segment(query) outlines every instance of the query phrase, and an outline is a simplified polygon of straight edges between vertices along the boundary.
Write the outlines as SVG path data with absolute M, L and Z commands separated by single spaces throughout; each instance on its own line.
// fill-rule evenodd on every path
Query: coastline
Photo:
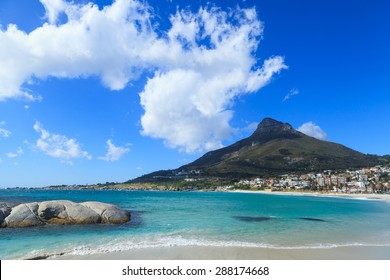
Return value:
M 390 202 L 390 195 L 386 194 L 380 194 L 358 193 L 354 194 L 344 193 L 340 193 L 318 192 L 312 192 L 284 191 L 286 192 L 280 191 L 264 191 L 258 190 L 260 191 L 242 190 L 233 190 L 228 192 L 237 193 L 243 193 L 260 194 L 281 195 L 304 196 L 310 196 L 329 197 L 333 197 L 349 199 L 368 200 L 379 200 L 383 201 Z
M 171 247 L 163 247 L 135 249 L 124 251 L 98 254 L 84 255 L 66 255 L 50 257 L 49 259 L 56 260 L 390 260 L 390 246 L 350 246 L 330 248 L 285 249 L 271 248 L 235 247 L 194 246 L 175 246 Z

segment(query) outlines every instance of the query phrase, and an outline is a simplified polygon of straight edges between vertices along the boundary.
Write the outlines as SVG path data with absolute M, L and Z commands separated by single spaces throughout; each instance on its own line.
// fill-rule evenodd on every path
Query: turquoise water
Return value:
M 188 246 L 192 245 L 215 246 L 232 246 L 286 248 L 322 248 L 342 246 L 390 245 L 390 204 L 382 201 L 347 199 L 328 197 L 282 195 L 241 193 L 197 192 L 119 191 L 55 191 L 33 190 L 0 190 L 0 201 L 12 201 L 23 202 L 59 199 L 67 199 L 78 202 L 91 200 L 112 203 L 132 212 L 132 221 L 123 225 L 96 225 L 46 226 L 20 229 L 0 228 L 0 259 L 14 259 L 61 254 L 79 255 L 127 250 L 134 248 L 142 248 L 164 246 Z

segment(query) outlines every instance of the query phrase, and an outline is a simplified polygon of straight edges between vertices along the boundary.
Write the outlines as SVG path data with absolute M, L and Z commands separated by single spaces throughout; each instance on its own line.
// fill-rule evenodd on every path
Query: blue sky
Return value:
M 28 187 L 64 184 L 90 184 L 109 181 L 121 182 L 155 170 L 176 168 L 197 158 L 206 151 L 228 145 L 250 134 L 264 117 L 271 117 L 290 124 L 303 132 L 318 138 L 342 144 L 362 152 L 381 155 L 390 153 L 390 89 L 389 20 L 390 4 L 386 1 L 322 1 L 296 0 L 219 1 L 119 0 L 115 1 L 1 0 L 0 8 L 0 187 Z

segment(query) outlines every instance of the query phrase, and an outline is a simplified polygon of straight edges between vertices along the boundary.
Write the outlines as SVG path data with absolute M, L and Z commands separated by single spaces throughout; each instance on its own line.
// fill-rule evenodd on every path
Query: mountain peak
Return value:
M 275 132 L 289 131 L 293 131 L 294 130 L 292 126 L 291 125 L 287 123 L 283 123 L 278 121 L 271 118 L 264 118 L 260 124 L 258 126 L 254 134 L 259 134 Z

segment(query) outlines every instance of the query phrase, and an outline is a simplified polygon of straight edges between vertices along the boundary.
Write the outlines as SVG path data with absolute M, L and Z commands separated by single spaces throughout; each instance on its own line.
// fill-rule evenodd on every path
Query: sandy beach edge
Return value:
M 135 249 L 125 251 L 85 255 L 67 255 L 52 257 L 49 259 L 60 260 L 390 260 L 390 246 L 350 246 L 330 248 L 285 249 L 273 248 L 230 247 L 196 246 L 174 246 L 172 247 L 162 247 Z
M 350 199 L 367 200 L 379 200 L 383 201 L 390 202 L 390 194 L 377 194 L 361 193 L 351 194 L 345 193 L 315 192 L 311 192 L 289 191 L 264 191 L 258 190 L 260 191 L 242 190 L 232 190 L 231 193 L 242 193 L 259 194 L 276 195 L 280 195 L 303 196 L 307 196 L 326 197 L 330 197 Z

